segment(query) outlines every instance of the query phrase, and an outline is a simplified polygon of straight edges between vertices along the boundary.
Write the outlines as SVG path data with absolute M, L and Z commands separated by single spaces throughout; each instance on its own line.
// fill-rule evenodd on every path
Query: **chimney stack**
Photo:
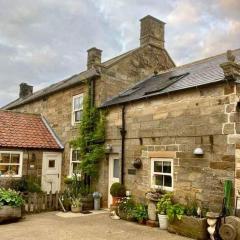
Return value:
M 149 15 L 148 15 L 140 20 L 141 24 L 140 39 L 140 46 L 143 46 L 151 44 L 161 48 L 163 49 L 164 47 L 164 29 L 165 23 L 156 18 L 153 17 Z
M 21 83 L 20 86 L 19 98 L 25 98 L 31 95 L 32 95 L 33 91 L 33 86 L 31 86 L 26 83 Z
M 88 54 L 87 65 L 87 69 L 90 69 L 96 66 L 101 64 L 101 58 L 102 50 L 98 49 L 94 47 L 92 48 L 88 50 L 87 49 Z

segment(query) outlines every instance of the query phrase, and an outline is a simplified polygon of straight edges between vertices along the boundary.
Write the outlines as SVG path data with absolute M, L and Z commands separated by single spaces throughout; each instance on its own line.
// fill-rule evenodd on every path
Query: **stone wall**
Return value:
M 132 103 L 126 106 L 126 127 L 127 133 L 126 137 L 125 168 L 125 180 L 127 188 L 131 190 L 133 195 L 143 198 L 146 191 L 150 190 L 150 165 L 151 157 L 157 157 L 172 156 L 174 163 L 173 171 L 174 173 L 174 191 L 179 201 L 183 203 L 189 198 L 196 200 L 212 210 L 220 210 L 223 197 L 223 184 L 225 179 L 234 180 L 235 158 L 235 146 L 236 142 L 234 139 L 238 138 L 235 120 L 238 115 L 237 108 L 237 99 L 236 86 L 225 83 L 220 83 L 214 85 L 173 93 L 166 95 Z M 121 120 L 121 107 L 111 107 L 107 116 L 107 143 L 112 145 L 115 148 L 120 145 L 120 134 L 119 129 L 122 125 Z M 127 170 L 132 168 L 132 160 L 141 157 L 143 165 L 141 169 L 136 171 L 136 175 L 129 175 Z M 199 146 L 203 148 L 205 154 L 201 157 L 198 157 L 193 154 L 193 150 Z

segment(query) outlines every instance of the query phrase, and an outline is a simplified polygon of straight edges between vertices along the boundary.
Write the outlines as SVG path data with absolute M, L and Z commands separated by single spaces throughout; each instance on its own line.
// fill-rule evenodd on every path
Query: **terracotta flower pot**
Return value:
M 123 198 L 121 197 L 112 197 L 112 204 L 113 206 L 117 206 L 121 200 Z

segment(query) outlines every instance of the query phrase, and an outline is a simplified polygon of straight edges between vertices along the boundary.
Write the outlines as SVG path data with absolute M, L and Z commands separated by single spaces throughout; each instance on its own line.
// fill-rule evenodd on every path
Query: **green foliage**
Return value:
M 120 183 L 113 183 L 110 189 L 110 194 L 114 197 L 124 197 L 126 194 L 126 190 L 125 186 Z
M 232 211 L 232 196 L 233 190 L 232 181 L 230 180 L 226 180 L 224 183 L 224 195 L 226 210 L 228 215 L 230 215 Z
M 196 217 L 198 216 L 197 211 L 198 206 L 196 201 L 190 200 L 188 200 L 187 205 L 185 207 L 185 214 L 188 216 L 196 216 Z
M 0 207 L 4 206 L 21 207 L 24 203 L 24 201 L 22 197 L 19 192 L 16 191 L 11 189 L 5 190 L 7 189 L 1 188 L 0 189 Z
M 167 215 L 169 220 L 169 221 L 173 221 L 175 219 L 181 220 L 182 214 L 183 216 L 185 212 L 185 208 L 183 205 L 176 203 L 178 204 L 174 204 L 173 201 L 173 193 L 166 193 L 160 198 L 157 204 L 157 212 L 160 214 Z
M 174 219 L 182 220 L 181 219 L 184 214 L 185 210 L 185 209 L 183 205 L 179 204 L 172 204 L 174 205 L 169 205 L 167 209 L 167 214 L 169 221 L 174 221 Z
M 125 197 L 126 198 L 123 198 L 119 204 L 119 214 L 121 218 L 128 220 L 134 219 L 135 203 L 133 200 L 133 199 Z
M 139 221 L 147 220 L 148 219 L 148 215 L 147 206 L 143 204 L 140 203 L 136 205 L 134 211 L 133 209 L 133 214 L 134 218 L 135 218 Z
M 30 192 L 32 193 L 37 192 L 37 193 L 41 192 L 41 187 L 39 182 L 40 182 L 38 178 L 37 177 L 29 176 L 25 176 L 19 179 L 12 179 L 11 181 L 10 188 L 16 190 L 16 191 L 25 192 Z
M 105 131 L 105 117 L 103 112 L 95 107 L 91 106 L 91 101 L 90 86 L 88 86 L 89 90 L 89 95 L 84 97 L 83 110 L 83 116 L 81 121 L 79 125 L 79 134 L 77 138 L 70 143 L 76 149 L 80 149 L 81 158 L 80 169 L 82 173 L 93 178 L 98 178 L 99 161 L 104 157 L 105 151 L 104 147 Z
M 168 207 L 169 208 L 172 204 L 172 200 L 173 194 L 171 193 L 167 193 L 163 195 L 159 200 L 157 204 L 157 212 L 160 214 L 167 214 Z

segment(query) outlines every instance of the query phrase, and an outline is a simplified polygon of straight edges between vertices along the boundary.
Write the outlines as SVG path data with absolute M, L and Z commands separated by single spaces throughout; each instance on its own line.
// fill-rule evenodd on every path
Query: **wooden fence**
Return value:
M 49 194 L 45 193 L 32 193 L 24 194 L 25 203 L 25 207 L 24 209 L 26 214 L 33 213 L 38 213 L 46 211 L 52 211 L 57 210 L 60 208 L 59 203 L 59 198 L 61 194 L 58 192 L 54 193 L 50 192 Z

